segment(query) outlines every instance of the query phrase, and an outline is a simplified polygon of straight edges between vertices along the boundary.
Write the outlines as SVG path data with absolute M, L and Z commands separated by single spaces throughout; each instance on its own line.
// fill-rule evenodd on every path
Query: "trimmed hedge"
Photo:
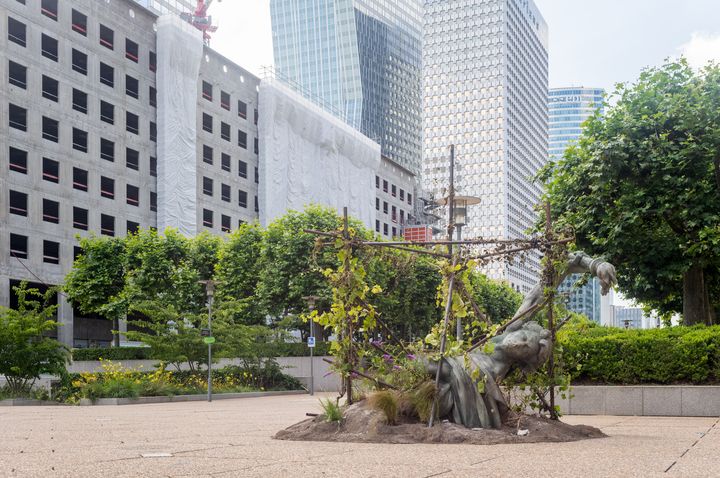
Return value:
M 140 360 L 151 359 L 151 349 L 148 347 L 112 347 L 110 348 L 94 348 L 72 349 L 72 357 L 73 361 L 96 361 L 101 359 L 117 361 L 122 360 Z
M 569 331 L 562 333 L 560 342 L 563 347 L 563 356 L 574 383 L 619 384 L 671 384 L 682 383 L 703 384 L 720 383 L 720 326 L 693 326 L 643 330 L 630 330 L 600 327 L 592 327 L 583 331 Z

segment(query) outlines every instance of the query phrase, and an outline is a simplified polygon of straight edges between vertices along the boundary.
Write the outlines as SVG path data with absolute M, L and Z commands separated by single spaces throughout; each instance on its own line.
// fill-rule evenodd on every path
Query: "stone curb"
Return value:
M 81 399 L 79 405 L 84 406 L 126 405 L 179 402 L 202 401 L 207 401 L 207 394 L 196 394 L 194 395 L 160 396 L 152 397 L 124 398 L 103 398 L 93 401 L 89 399 Z M 225 393 L 213 394 L 213 400 L 231 399 L 252 398 L 273 396 L 294 395 L 306 394 L 309 392 L 302 390 L 293 390 L 291 391 L 244 392 L 236 393 Z
M 44 400 L 28 399 L 6 399 L 4 400 L 0 400 L 0 407 L 5 406 L 10 406 L 8 407 L 17 406 L 68 406 L 68 404 L 61 403 L 53 401 Z

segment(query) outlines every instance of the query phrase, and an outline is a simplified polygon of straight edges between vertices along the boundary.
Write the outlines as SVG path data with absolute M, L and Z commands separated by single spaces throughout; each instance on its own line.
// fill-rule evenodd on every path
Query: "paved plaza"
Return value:
M 577 477 L 720 476 L 720 425 L 717 418 L 571 416 L 563 418 L 570 423 L 583 423 L 600 427 L 610 438 L 569 443 L 479 446 L 455 445 L 393 445 L 278 441 L 271 438 L 276 431 L 305 418 L 305 412 L 319 412 L 318 397 L 296 395 L 288 396 L 183 403 L 82 407 L 0 407 L 0 477 L 204 477 L 399 477 L 558 476 Z

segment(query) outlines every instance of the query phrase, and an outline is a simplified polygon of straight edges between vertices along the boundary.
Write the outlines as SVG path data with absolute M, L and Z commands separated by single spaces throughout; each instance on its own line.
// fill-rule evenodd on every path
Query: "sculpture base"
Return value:
M 586 439 L 607 437 L 598 428 L 582 425 L 571 425 L 558 421 L 527 415 L 516 416 L 500 429 L 468 429 L 462 426 L 443 421 L 430 428 L 426 424 L 400 417 L 397 425 L 388 425 L 383 413 L 369 407 L 363 401 L 344 410 L 342 422 L 328 422 L 321 416 L 305 420 L 275 434 L 276 439 L 286 440 L 410 444 L 408 443 L 478 444 L 482 445 L 524 443 L 577 441 Z M 526 435 L 518 435 L 518 429 L 529 431 Z

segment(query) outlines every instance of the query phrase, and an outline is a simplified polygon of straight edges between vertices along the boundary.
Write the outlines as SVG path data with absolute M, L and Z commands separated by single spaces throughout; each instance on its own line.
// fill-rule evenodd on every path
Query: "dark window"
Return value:
M 150 121 L 149 126 L 149 139 L 154 142 L 158 141 L 157 140 L 157 125 L 154 121 Z
M 388 234 L 388 224 L 384 223 L 383 226 L 383 234 L 387 236 Z
M 397 211 L 396 206 L 393 205 L 391 209 L 391 218 L 392 222 L 397 222 Z
M 130 112 L 126 112 L 126 130 L 134 134 L 139 134 L 139 119 L 138 115 Z
M 125 83 L 126 87 L 126 93 L 127 95 L 137 99 L 139 98 L 139 80 L 129 75 L 126 75 Z
M 41 13 L 46 16 L 56 21 L 57 21 L 58 11 L 58 0 L 41 0 Z
M 100 82 L 112 88 L 114 87 L 114 68 L 102 62 L 100 64 Z
M 245 119 L 247 118 L 247 105 L 244 101 L 238 100 L 238 116 Z
M 139 232 L 140 228 L 140 224 L 136 222 L 131 221 L 127 221 L 127 234 L 135 234 Z
M 100 44 L 110 49 L 114 49 L 114 31 L 111 29 L 101 24 L 100 25 L 100 39 L 99 37 Z
M 157 106 L 157 89 L 151 86 L 149 88 L 149 102 L 150 106 L 155 107 Z
M 115 182 L 113 179 L 103 176 L 101 176 L 100 188 L 101 196 L 110 199 L 114 199 L 115 193 Z
M 221 184 L 221 198 L 223 201 L 230 202 L 231 200 L 231 189 L 229 185 L 225 184 Z
M 381 221 L 377 220 L 375 222 L 375 228 L 376 232 L 380 233 L 380 222 Z
M 238 172 L 239 176 L 243 178 L 247 178 L 248 175 L 247 171 L 248 167 L 247 163 L 239 159 L 238 164 Z
M 87 153 L 88 149 L 88 133 L 77 128 L 73 128 L 73 148 L 80 151 Z
M 43 170 L 42 168 L 43 176 L 42 174 L 43 180 L 45 180 L 50 182 L 59 183 L 59 162 L 48 158 L 43 158 Z
M 213 164 L 214 159 L 213 158 L 213 148 L 209 146 L 205 145 L 203 145 L 203 160 L 204 162 L 209 164 Z
M 23 216 L 27 216 L 28 202 L 28 195 L 17 191 L 10 190 L 9 195 L 10 193 L 9 212 L 12 214 Z
M 213 88 L 211 84 L 203 80 L 202 85 L 202 94 L 203 98 L 208 99 L 206 100 L 212 101 L 213 97 Z
M 82 113 L 87 114 L 88 110 L 87 107 L 87 103 L 88 97 L 87 93 L 77 89 L 73 89 L 73 109 Z
M 75 32 L 79 33 L 84 36 L 87 36 L 87 16 L 78 11 L 74 9 L 72 11 L 72 28 Z
M 378 198 L 376 198 L 376 210 L 380 211 L 380 199 Z
M 125 57 L 138 64 L 139 56 L 139 47 L 137 43 L 131 40 L 126 38 L 126 50 Z
M 254 181 L 256 184 L 259 183 L 259 170 L 257 166 L 255 166 L 254 169 Z
M 259 203 L 257 194 L 254 198 L 254 208 L 255 212 L 258 212 L 259 210 Z
M 45 240 L 43 242 L 43 262 L 53 264 L 60 264 L 60 259 L 59 255 L 60 244 L 57 242 Z
M 383 191 L 387 193 L 388 191 L 388 182 L 387 180 L 383 180 Z
M 254 124 L 257 125 L 258 123 L 258 118 L 259 118 L 258 114 L 258 110 L 256 107 L 254 110 Z
M 244 224 L 246 224 L 246 221 L 245 221 L 241 219 L 239 219 L 238 222 L 238 227 L 240 227 Z
M 84 75 L 87 75 L 87 54 L 73 48 L 72 53 L 72 69 Z
M 104 214 L 101 214 L 101 234 L 111 236 L 115 236 L 115 218 L 112 216 Z
M 88 191 L 88 171 L 78 168 L 73 168 L 73 188 L 83 191 Z
M 387 202 L 383 202 L 383 213 L 386 214 L 388 213 L 388 204 Z
M 139 187 L 128 184 L 126 186 L 126 200 L 127 204 L 134 206 L 139 206 Z
M 399 197 L 400 201 L 404 201 L 405 199 L 405 191 L 401 188 L 399 191 Z
M 380 180 L 379 176 L 376 175 L 375 178 L 375 182 L 376 188 L 380 189 Z
M 114 162 L 115 156 L 115 144 L 114 142 L 104 138 L 101 138 L 100 147 L 100 157 L 105 160 L 112 162 Z
M 230 101 L 231 101 L 229 93 L 222 91 L 221 92 L 221 100 L 220 98 L 221 107 L 229 111 L 230 109 Z
M 400 210 L 400 223 L 401 225 L 404 224 L 405 220 L 405 214 L 404 210 Z
M 28 238 L 25 236 L 10 233 L 10 252 L 11 256 L 18 258 L 24 259 L 28 259 Z
M 155 72 L 156 70 L 156 53 L 150 50 L 149 55 L 149 70 Z
M 248 196 L 247 192 L 242 190 L 238 190 L 238 204 L 240 207 L 247 208 L 247 200 Z
M 126 148 L 126 167 L 135 170 L 139 170 L 139 151 L 130 148 Z
M 222 232 L 227 232 L 227 233 L 231 232 L 231 220 L 230 216 L 225 215 L 221 215 L 221 228 Z
M 391 185 L 391 195 L 394 197 L 398 196 L 397 195 L 397 190 L 395 184 Z
M 105 122 L 110 124 L 114 124 L 114 105 L 105 101 L 101 100 L 100 103 L 100 119 Z
M 204 131 L 211 133 L 213 132 L 213 117 L 207 113 L 203 113 L 202 126 Z
M 221 123 L 221 138 L 227 141 L 231 141 L 231 128 L 229 124 L 222 122 Z
M 157 193 L 151 191 L 150 194 L 150 210 L 154 212 L 158 211 L 157 210 Z
M 412 205 L 412 194 L 408 193 L 407 196 L 407 201 L 409 205 Z
M 41 49 L 42 55 L 54 61 L 58 62 L 58 40 L 45 34 L 42 34 L 41 39 Z
M 150 157 L 150 174 L 153 178 L 157 176 L 157 158 L 155 157 Z
M 13 147 L 9 147 L 9 168 L 10 170 L 24 174 L 27 174 L 27 152 Z
M 238 146 L 243 147 L 241 148 L 247 149 L 247 133 L 241 130 L 238 130 Z
M 213 226 L 213 211 L 207 209 L 203 209 L 203 226 L 212 228 Z
M 211 178 L 203 177 L 203 192 L 204 194 L 209 196 L 213 196 L 213 181 Z
M 9 60 L 8 65 L 8 79 L 9 83 L 13 85 L 21 88 L 26 89 L 27 83 L 27 67 Z
M 259 154 L 259 142 L 258 138 L 254 138 L 254 152 L 255 154 Z
M 58 224 L 59 220 L 60 211 L 59 202 L 43 198 L 43 221 Z
M 50 118 L 44 117 L 42 119 L 42 138 L 55 142 L 59 142 L 59 121 Z
M 27 131 L 27 110 L 19 106 L 13 104 L 9 104 L 9 127 L 23 131 Z
M 23 22 L 18 21 L 11 17 L 8 17 L 8 40 L 18 44 L 24 47 L 26 46 L 26 26 Z
M 82 253 L 82 248 L 78 246 L 73 246 L 73 261 L 76 261 L 78 258 Z
M 392 227 L 392 237 L 396 237 L 397 235 L 397 231 L 396 227 Z
M 229 155 L 224 153 L 221 153 L 221 166 L 222 170 L 229 171 L 227 172 L 231 171 L 231 159 Z
M 88 224 L 88 210 L 83 208 L 77 207 L 73 207 L 73 227 L 77 229 L 88 230 L 89 225 Z

